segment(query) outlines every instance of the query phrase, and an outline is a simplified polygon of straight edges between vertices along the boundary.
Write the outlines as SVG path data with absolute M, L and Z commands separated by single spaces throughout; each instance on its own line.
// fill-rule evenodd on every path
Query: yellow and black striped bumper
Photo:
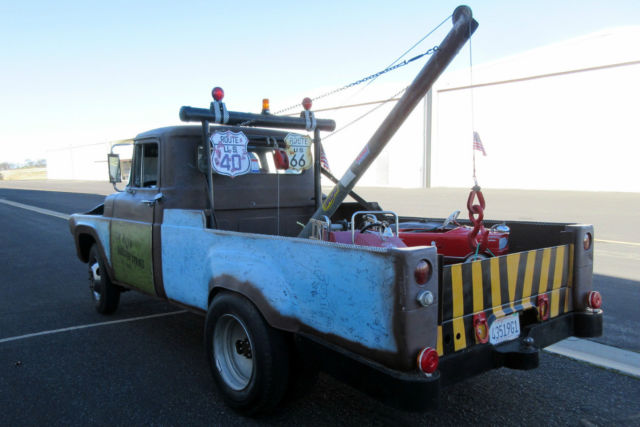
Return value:
M 442 273 L 441 302 L 437 341 L 437 351 L 440 356 L 450 354 L 473 346 L 476 342 L 473 324 L 473 315 L 484 312 L 490 324 L 493 319 L 502 317 L 509 314 L 535 308 L 538 295 L 548 294 L 550 319 L 573 310 L 571 291 L 573 280 L 573 268 L 574 244 L 568 244 L 518 253 L 467 263 L 444 266 Z

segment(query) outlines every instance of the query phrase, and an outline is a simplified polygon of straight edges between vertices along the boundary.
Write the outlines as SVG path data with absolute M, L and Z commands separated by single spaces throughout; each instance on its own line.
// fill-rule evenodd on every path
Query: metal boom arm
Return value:
M 367 169 L 380 153 L 417 104 L 425 95 L 437 79 L 478 27 L 478 23 L 473 19 L 471 9 L 466 6 L 459 6 L 454 11 L 452 16 L 453 26 L 437 50 L 425 65 L 401 98 L 368 142 L 360 154 L 354 161 L 341 179 L 335 186 L 326 199 L 310 219 L 321 219 L 325 216 L 331 217 Z M 305 238 L 311 234 L 311 220 L 298 235 Z

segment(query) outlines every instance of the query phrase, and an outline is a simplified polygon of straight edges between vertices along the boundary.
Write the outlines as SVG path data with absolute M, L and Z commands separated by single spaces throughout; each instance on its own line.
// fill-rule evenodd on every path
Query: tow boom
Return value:
M 471 9 L 467 6 L 459 6 L 454 11 L 452 16 L 453 26 L 436 51 L 425 65 L 390 113 L 385 119 L 343 176 L 313 215 L 298 236 L 306 239 L 311 233 L 311 219 L 321 219 L 325 216 L 331 217 L 371 164 L 377 157 L 417 104 L 426 94 L 436 80 L 457 54 L 478 27 L 478 23 L 473 19 Z

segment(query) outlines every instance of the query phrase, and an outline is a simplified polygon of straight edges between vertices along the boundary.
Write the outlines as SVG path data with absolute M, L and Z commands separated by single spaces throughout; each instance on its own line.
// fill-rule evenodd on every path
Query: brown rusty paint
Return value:
M 154 284 L 157 297 L 166 298 L 166 293 L 164 287 L 162 268 L 161 243 L 161 222 L 153 224 L 152 233 L 152 257 L 154 261 L 152 264 L 153 268 Z M 161 211 L 160 207 L 155 210 Z
M 265 298 L 258 286 L 248 281 L 239 281 L 235 277 L 225 274 L 213 278 L 209 284 L 209 293 L 219 290 L 226 290 L 238 293 L 251 301 L 259 310 L 268 324 L 277 329 L 293 333 L 307 333 L 325 340 L 330 343 L 338 345 L 350 351 L 382 364 L 390 368 L 405 371 L 415 370 L 414 357 L 406 354 L 405 346 L 406 342 L 403 333 L 405 329 L 404 314 L 398 296 L 402 292 L 395 292 L 396 297 L 393 319 L 393 334 L 398 346 L 398 353 L 374 349 L 364 346 L 358 342 L 349 340 L 334 334 L 322 332 L 317 330 L 311 326 L 303 323 L 298 319 L 281 315 Z M 396 289 L 403 286 L 402 280 L 400 283 L 396 282 Z
M 281 235 L 294 236 L 299 232 L 296 221 L 306 221 L 315 208 L 313 193 L 314 186 L 313 171 L 309 170 L 299 175 L 249 174 L 233 178 L 217 175 L 213 175 L 215 213 L 218 229 L 266 234 L 276 234 L 277 200 L 276 188 L 280 188 L 279 206 Z M 160 171 L 161 169 L 163 201 L 157 205 L 156 222 L 162 223 L 164 209 L 181 209 L 209 211 L 206 177 L 197 167 L 197 148 L 201 141 L 201 128 L 197 126 L 176 126 L 147 132 L 138 136 L 137 140 L 158 140 L 161 147 Z M 259 129 L 252 129 L 222 126 L 214 126 L 210 131 L 223 130 L 243 131 L 250 138 L 250 145 L 260 143 L 268 136 L 282 141 L 287 132 Z

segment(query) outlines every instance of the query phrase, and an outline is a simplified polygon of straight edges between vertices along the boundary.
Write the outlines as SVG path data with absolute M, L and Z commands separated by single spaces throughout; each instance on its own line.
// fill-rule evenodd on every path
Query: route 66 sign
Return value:
M 311 138 L 308 136 L 292 133 L 288 133 L 284 139 L 286 146 L 286 152 L 288 157 L 290 169 L 302 170 L 311 168 L 313 162 L 311 152 Z
M 223 132 L 216 132 L 211 135 L 210 140 L 212 145 L 211 162 L 212 168 L 215 173 L 232 177 L 249 173 L 251 168 L 251 158 L 247 150 L 248 139 L 244 133 L 240 132 L 225 131 Z

